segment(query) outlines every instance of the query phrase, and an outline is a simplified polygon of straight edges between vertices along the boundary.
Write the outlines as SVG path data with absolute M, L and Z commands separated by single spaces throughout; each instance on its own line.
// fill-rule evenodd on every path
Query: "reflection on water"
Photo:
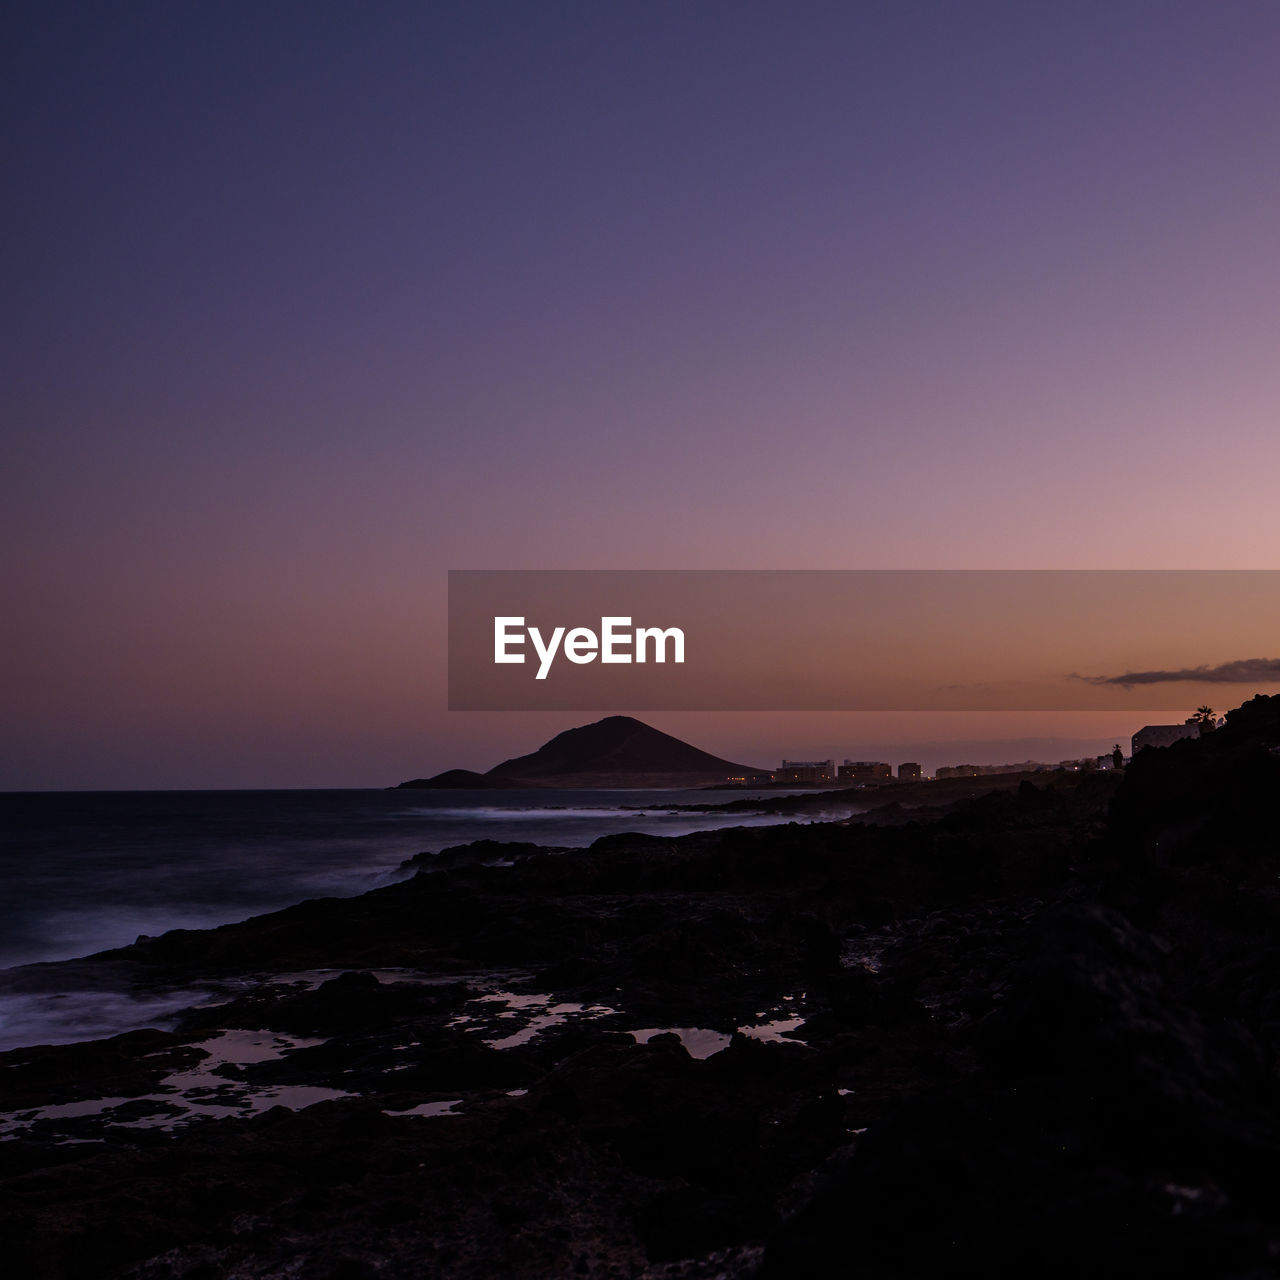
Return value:
M 324 1044 L 324 1038 L 304 1038 L 270 1032 L 229 1030 L 194 1046 L 205 1056 L 197 1066 L 166 1075 L 154 1092 L 134 1097 L 105 1097 L 0 1114 L 0 1138 L 11 1136 L 43 1123 L 94 1116 L 125 1128 L 169 1130 L 196 1119 L 243 1118 L 280 1106 L 297 1111 L 318 1102 L 352 1096 L 344 1091 L 324 1087 L 288 1085 L 256 1086 L 217 1071 L 223 1066 L 238 1066 L 276 1060 L 294 1049 Z
M 629 1032 L 638 1044 L 646 1044 L 654 1037 L 665 1034 L 675 1034 L 691 1057 L 697 1059 L 706 1059 L 727 1048 L 731 1041 L 731 1035 L 704 1028 L 674 1027 L 636 1029 Z

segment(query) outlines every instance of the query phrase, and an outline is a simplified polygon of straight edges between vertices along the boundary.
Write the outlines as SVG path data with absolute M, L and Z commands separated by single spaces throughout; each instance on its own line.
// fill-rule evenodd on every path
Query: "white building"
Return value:
M 774 775 L 775 780 L 781 782 L 827 782 L 835 779 L 835 766 L 833 760 L 817 761 L 784 760 Z
M 1132 755 L 1136 757 L 1140 750 L 1147 746 L 1158 747 L 1165 747 L 1185 738 L 1198 737 L 1200 733 L 1199 723 L 1193 718 L 1189 718 L 1181 725 L 1151 725 L 1145 726 L 1132 736 Z

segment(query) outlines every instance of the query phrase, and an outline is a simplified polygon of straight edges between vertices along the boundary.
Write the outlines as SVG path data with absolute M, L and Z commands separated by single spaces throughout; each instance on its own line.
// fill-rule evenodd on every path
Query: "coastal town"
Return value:
M 1019 773 L 1049 772 L 1059 770 L 1074 772 L 1122 770 L 1143 748 L 1168 746 L 1182 739 L 1198 737 L 1219 727 L 1225 720 L 1215 717 L 1212 707 L 1203 706 L 1180 724 L 1145 725 L 1132 735 L 1128 755 L 1118 742 L 1112 751 L 1100 755 L 1061 760 L 1056 764 L 1033 760 L 999 764 L 960 764 L 938 767 L 933 775 L 924 774 L 920 763 L 913 761 L 899 763 L 896 772 L 890 762 L 845 760 L 838 766 L 834 760 L 782 760 L 778 768 L 770 773 L 745 773 L 729 776 L 725 781 L 734 786 L 793 785 L 836 785 L 857 786 L 897 781 L 910 782 Z

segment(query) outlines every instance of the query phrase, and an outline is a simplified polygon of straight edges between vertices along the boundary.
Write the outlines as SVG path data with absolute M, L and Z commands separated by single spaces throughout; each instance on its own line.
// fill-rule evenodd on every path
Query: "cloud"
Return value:
M 1118 686 L 1129 688 L 1140 685 L 1183 682 L 1231 684 L 1263 684 L 1280 682 L 1280 659 L 1253 658 L 1224 663 L 1216 666 L 1205 665 L 1189 668 L 1133 672 L 1112 676 L 1082 676 L 1073 673 L 1070 678 L 1101 686 Z

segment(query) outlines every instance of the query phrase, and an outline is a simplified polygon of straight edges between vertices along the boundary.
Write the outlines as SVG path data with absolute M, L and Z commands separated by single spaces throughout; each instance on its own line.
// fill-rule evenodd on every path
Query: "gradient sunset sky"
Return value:
M 1274 568 L 1280 566 L 1280 5 L 1264 0 L 1073 3 L 215 3 L 110 5 L 48 1 L 7 6 L 0 28 L 4 107 L 3 584 L 0 788 L 375 785 L 523 753 L 581 716 L 445 711 L 445 594 L 448 568 Z M 777 715 L 646 715 L 657 726 L 749 764 L 791 755 L 1053 759 L 1129 734 L 1152 715 Z M 1232 686 L 1215 705 L 1226 708 L 1254 691 Z M 1174 688 L 1168 715 L 1190 714 Z

